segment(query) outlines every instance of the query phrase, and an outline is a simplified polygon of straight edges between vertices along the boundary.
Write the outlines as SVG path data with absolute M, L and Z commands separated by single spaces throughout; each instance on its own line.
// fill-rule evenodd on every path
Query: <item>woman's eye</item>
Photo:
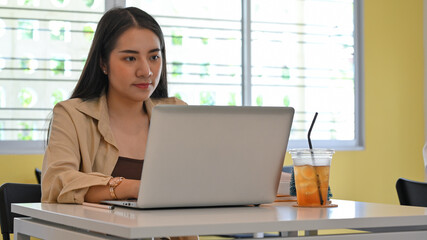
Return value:
M 126 57 L 125 60 L 128 61 L 135 61 L 136 59 L 137 58 L 130 56 L 132 57 Z
M 160 59 L 160 56 L 158 55 L 153 56 L 151 58 L 152 60 L 156 60 Z

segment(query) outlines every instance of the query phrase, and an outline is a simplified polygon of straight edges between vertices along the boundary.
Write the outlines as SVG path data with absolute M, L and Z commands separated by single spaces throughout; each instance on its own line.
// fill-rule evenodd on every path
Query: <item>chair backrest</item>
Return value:
M 11 203 L 18 203 L 41 202 L 41 184 L 32 184 L 10 183 L 5 183 L 0 186 L 0 217 L 1 231 L 3 236 L 3 240 L 10 240 L 10 234 L 13 233 L 13 227 L 14 217 L 22 217 L 22 215 L 16 214 L 11 212 Z
M 41 170 L 39 168 L 35 168 L 35 175 L 38 183 L 40 184 L 41 182 Z
M 427 207 L 427 184 L 426 182 L 422 182 L 414 181 L 402 178 L 399 178 L 396 183 L 396 188 L 399 200 L 401 205 L 417 206 L 426 207 Z

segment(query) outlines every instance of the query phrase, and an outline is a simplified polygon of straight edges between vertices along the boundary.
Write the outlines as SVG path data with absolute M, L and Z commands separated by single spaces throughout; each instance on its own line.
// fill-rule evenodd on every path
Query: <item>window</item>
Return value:
M 44 142 L 51 110 L 56 103 L 68 98 L 78 79 L 86 58 L 96 26 L 105 9 L 103 0 L 48 0 L 44 1 L 36 0 L 18 0 L 14 1 L 0 1 L 0 74 L 0 153 L 41 153 L 44 149 Z
M 355 149 L 363 147 L 363 120 L 361 49 L 361 1 L 345 0 L 184 0 L 128 0 L 125 5 L 139 7 L 154 16 L 162 27 L 166 40 L 169 94 L 182 99 L 190 104 L 214 105 L 291 106 L 296 109 L 289 147 L 307 147 L 307 132 L 315 112 L 320 112 L 311 136 L 315 147 L 330 147 L 336 149 Z M 68 98 L 77 81 L 85 60 L 97 22 L 106 8 L 108 1 L 96 0 L 80 0 L 18 1 L 0 1 L 0 43 L 7 48 L 0 48 L 0 153 L 42 153 L 48 119 L 52 108 L 57 102 Z
M 360 33 L 355 27 L 355 20 L 359 15 L 354 11 L 360 9 L 354 5 L 352 0 L 293 0 L 289 1 L 271 0 L 252 0 L 250 17 L 251 27 L 251 105 L 288 106 L 294 107 L 296 111 L 292 130 L 290 147 L 308 147 L 307 138 L 307 133 L 315 112 L 320 112 L 311 137 L 317 141 L 312 145 L 316 147 L 327 147 L 335 149 L 353 147 L 361 144 L 360 126 L 361 122 L 355 120 L 361 115 L 360 106 L 356 101 L 356 97 L 360 96 L 358 89 L 362 81 L 356 73 L 361 70 L 357 64 L 360 50 L 356 44 L 354 33 Z
M 170 94 L 183 99 L 190 104 L 270 106 L 292 106 L 296 109 L 289 147 L 308 147 L 307 133 L 315 112 L 320 112 L 311 137 L 315 147 L 328 147 L 336 149 L 355 149 L 363 147 L 363 130 L 361 92 L 362 79 L 360 35 L 361 1 L 343 0 L 220 0 L 213 1 L 205 0 L 165 0 L 161 1 L 147 0 L 127 0 L 127 5 L 141 8 L 154 16 L 162 26 L 165 36 L 168 63 Z

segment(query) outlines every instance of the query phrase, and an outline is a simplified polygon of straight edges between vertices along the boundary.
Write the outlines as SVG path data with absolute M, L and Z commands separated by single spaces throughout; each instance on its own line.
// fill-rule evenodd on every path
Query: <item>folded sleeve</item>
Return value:
M 83 160 L 80 153 L 81 150 L 79 140 L 78 127 L 71 111 L 61 104 L 57 104 L 53 110 L 53 114 L 48 145 L 44 157 L 42 171 L 42 202 L 75 203 L 82 203 L 89 187 L 97 185 L 107 185 L 110 178 L 110 176 L 97 172 L 90 172 L 92 171 L 82 172 L 81 169 L 92 169 L 93 161 L 88 159 Z

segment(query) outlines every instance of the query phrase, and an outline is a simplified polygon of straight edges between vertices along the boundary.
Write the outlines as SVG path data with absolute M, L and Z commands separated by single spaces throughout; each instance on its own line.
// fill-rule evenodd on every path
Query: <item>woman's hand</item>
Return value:
M 122 183 L 118 186 L 116 187 L 115 192 L 118 199 L 126 199 L 135 198 L 135 200 L 138 196 L 139 190 L 140 180 L 126 179 L 124 179 Z
M 123 179 L 122 183 L 115 188 L 115 193 L 118 199 L 126 199 L 137 198 L 139 190 L 140 180 L 127 179 Z M 109 200 L 113 199 L 110 193 L 110 189 L 109 185 L 97 186 L 91 186 L 85 196 L 85 202 L 99 202 L 105 200 Z

